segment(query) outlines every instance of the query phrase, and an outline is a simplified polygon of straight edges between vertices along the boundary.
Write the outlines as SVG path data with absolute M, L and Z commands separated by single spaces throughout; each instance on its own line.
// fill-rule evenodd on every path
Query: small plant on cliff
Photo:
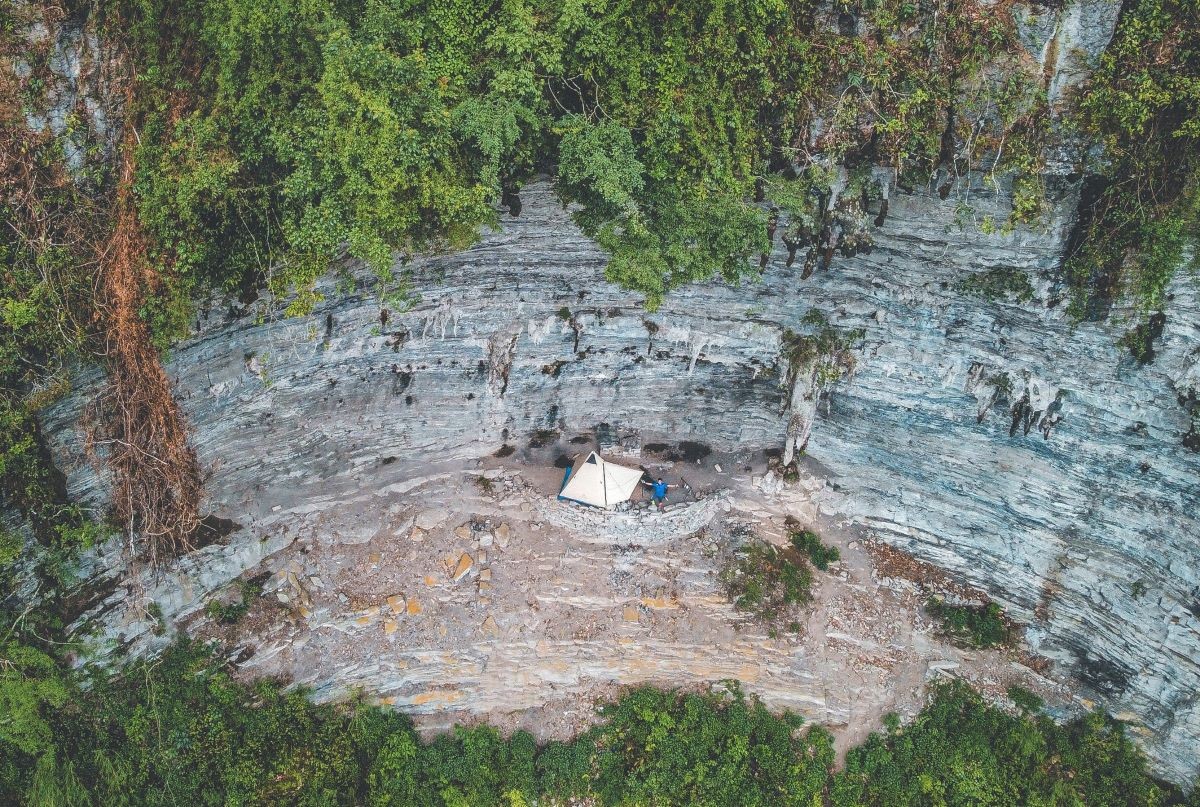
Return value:
M 153 633 L 157 636 L 162 636 L 166 634 L 168 627 L 160 604 L 156 602 L 152 602 L 146 607 L 147 615 L 151 617 L 154 621 Z
M 1000 267 L 969 275 L 958 280 L 954 285 L 955 289 L 961 293 L 981 297 L 988 300 L 1000 301 L 1011 298 L 1020 303 L 1028 302 L 1034 298 L 1034 289 L 1026 273 L 1014 268 Z
M 1007 690 L 1007 695 L 1022 713 L 1028 715 L 1035 715 L 1040 713 L 1044 708 L 1044 701 L 1039 696 L 1025 688 L 1018 685 L 1012 685 Z
M 1151 315 L 1146 322 L 1139 323 L 1123 335 L 1119 344 L 1126 349 L 1139 366 L 1151 363 L 1155 359 L 1154 341 L 1162 336 L 1166 320 L 1165 313 L 1158 312 Z
M 790 542 L 795 549 L 808 557 L 816 568 L 822 571 L 826 571 L 831 563 L 836 563 L 840 558 L 840 553 L 836 547 L 827 545 L 822 542 L 818 534 L 810 530 L 803 529 L 790 532 Z
M 815 386 L 821 390 L 853 372 L 856 365 L 856 357 L 853 349 L 854 345 L 865 337 L 866 331 L 860 328 L 850 329 L 833 326 L 819 309 L 811 309 L 800 321 L 814 331 L 804 336 L 787 329 L 783 336 L 783 347 L 788 369 L 785 381 L 789 387 L 805 372 L 811 373 Z
M 210 619 L 225 624 L 236 624 L 248 613 L 254 599 L 262 593 L 262 585 L 260 579 L 252 580 L 239 580 L 237 586 L 240 597 L 238 601 L 230 603 L 225 603 L 218 599 L 211 600 L 205 607 L 205 613 Z
M 794 610 L 794 606 L 804 605 L 811 600 L 812 573 L 805 558 L 798 553 L 783 551 L 761 540 L 753 539 L 743 546 L 730 558 L 720 576 L 737 610 L 749 613 L 762 622 L 773 623 Z
M 953 642 L 980 649 L 1007 645 L 1011 639 L 1011 628 L 1000 606 L 993 602 L 978 606 L 952 605 L 939 598 L 931 598 L 927 604 L 928 611 L 941 622 L 942 632 Z

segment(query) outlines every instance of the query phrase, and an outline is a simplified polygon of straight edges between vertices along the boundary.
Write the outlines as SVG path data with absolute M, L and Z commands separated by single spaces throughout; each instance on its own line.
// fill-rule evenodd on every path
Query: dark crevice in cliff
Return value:
M 1117 697 L 1127 690 L 1134 673 L 1125 665 L 1108 658 L 1104 658 L 1094 655 L 1086 648 L 1074 647 L 1071 651 L 1077 660 L 1080 680 L 1087 686 L 1098 693 L 1111 697 Z
M 946 171 L 946 176 L 944 181 L 937 189 L 939 197 L 943 200 L 947 199 L 953 186 L 956 171 L 955 166 L 956 145 L 954 132 L 955 122 L 955 113 L 953 105 L 948 105 L 946 112 L 946 123 L 941 136 L 939 159 L 939 167 Z
M 522 204 L 517 186 L 511 183 L 507 183 L 502 187 L 501 200 L 501 208 L 507 211 L 511 217 L 515 218 L 520 215 L 522 208 Z
M 29 435 L 32 445 L 30 452 L 36 466 L 41 472 L 40 484 L 37 488 L 13 474 L 0 474 L 0 501 L 11 502 L 28 519 L 36 540 L 44 546 L 53 546 L 60 535 L 55 526 L 61 524 L 62 514 L 69 510 L 71 503 L 67 490 L 65 476 L 56 464 L 47 444 L 44 431 L 37 418 L 30 418 L 29 423 Z
M 1067 265 L 1085 246 L 1094 221 L 1101 212 L 1100 203 L 1110 183 L 1108 179 L 1094 175 L 1087 175 L 1082 182 L 1076 214 L 1076 221 L 1069 234 L 1063 254 L 1062 266 Z M 1119 273 L 1117 264 L 1106 263 L 1082 281 L 1086 294 L 1086 301 L 1082 312 L 1084 321 L 1102 321 L 1106 319 L 1112 307 L 1118 288 Z
M 117 589 L 117 580 L 113 577 L 106 578 L 94 578 L 74 586 L 69 594 L 57 600 L 55 604 L 56 613 L 65 625 L 72 623 L 110 597 Z
M 1186 394 L 1181 393 L 1178 397 L 1178 402 L 1191 419 L 1190 429 L 1183 435 L 1182 444 L 1191 451 L 1200 452 L 1200 399 L 1197 395 L 1197 391 L 1195 387 L 1187 389 Z
M 1156 356 L 1153 345 L 1163 334 L 1166 322 L 1165 313 L 1160 311 L 1151 315 L 1145 323 L 1138 324 L 1122 338 L 1122 344 L 1126 347 L 1138 366 L 1144 366 L 1153 362 Z
M 203 517 L 198 524 L 191 538 L 191 543 L 193 550 L 202 548 L 215 543 L 222 543 L 228 537 L 243 526 L 231 519 L 210 514 Z

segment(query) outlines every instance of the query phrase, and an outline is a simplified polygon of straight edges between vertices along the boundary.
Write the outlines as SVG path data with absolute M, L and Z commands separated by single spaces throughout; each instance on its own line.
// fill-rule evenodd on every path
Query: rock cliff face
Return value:
M 959 182 L 950 196 L 894 189 L 873 249 L 802 280 L 778 242 L 759 283 L 694 285 L 669 295 L 660 310 L 647 313 L 636 296 L 603 281 L 604 255 L 578 231 L 544 182 L 523 189 L 521 213 L 468 251 L 414 261 L 408 268 L 420 301 L 399 313 L 360 268 L 349 266 L 356 292 L 330 278 L 324 300 L 310 316 L 275 320 L 271 303 L 214 303 L 200 319 L 195 337 L 173 351 L 169 368 L 209 475 L 207 509 L 242 525 L 229 542 L 195 552 L 165 578 L 145 579 L 169 619 L 199 609 L 203 595 L 287 543 L 277 528 L 294 514 L 312 515 L 362 491 L 398 489 L 433 463 L 478 457 L 510 444 L 519 451 L 544 432 L 595 434 L 600 441 L 693 439 L 729 451 L 805 445 L 810 467 L 826 479 L 821 509 L 868 527 L 880 537 L 991 593 L 1027 628 L 1027 642 L 1120 717 L 1131 721 L 1161 772 L 1181 782 L 1195 777 L 1200 734 L 1200 523 L 1197 514 L 1200 454 L 1184 443 L 1194 425 L 1184 405 L 1200 388 L 1200 294 L 1192 277 L 1176 280 L 1153 363 L 1137 367 L 1118 343 L 1128 326 L 1119 310 L 1105 323 L 1070 324 L 1056 276 L 1079 196 L 1070 152 L 1050 168 L 1051 211 L 1039 229 L 987 236 L 963 216 L 1006 218 L 1011 200 L 1006 185 L 974 177 Z M 1043 60 L 1054 99 L 1082 76 L 1081 55 L 1104 48 L 1116 16 L 1115 4 L 1084 2 L 1023 24 L 1028 46 Z M 45 412 L 44 425 L 75 497 L 100 505 L 106 481 L 80 453 L 80 412 L 100 380 L 84 373 L 74 395 Z M 815 308 L 841 333 L 863 330 L 852 342 L 853 372 L 818 389 L 796 366 L 796 346 L 821 326 L 805 315 Z M 114 593 L 89 614 L 113 635 L 145 648 L 158 640 Z M 962 279 L 984 272 L 1026 275 L 1035 292 L 1024 304 L 971 295 Z M 97 579 L 114 573 L 117 547 L 91 560 Z
M 1069 325 L 1055 299 L 1051 275 L 1065 235 L 1065 218 L 1044 231 L 987 237 L 952 225 L 955 205 L 927 195 L 893 195 L 888 223 L 876 233 L 877 249 L 801 281 L 778 249 L 760 284 L 689 286 L 652 313 L 602 278 L 604 256 L 576 230 L 545 184 L 525 189 L 522 213 L 468 251 L 416 262 L 411 268 L 422 302 L 381 322 L 381 300 L 364 275 L 365 291 L 347 294 L 326 287 L 327 301 L 308 317 L 263 322 L 232 307 L 214 307 L 170 363 L 203 462 L 213 470 L 207 488 L 212 512 L 247 525 L 229 547 L 210 546 L 192 563 L 210 578 L 166 596 L 176 601 L 167 614 L 196 608 L 203 590 L 277 548 L 258 539 L 291 513 L 314 513 L 364 489 L 385 491 L 435 463 L 524 446 L 541 431 L 701 441 L 726 450 L 780 447 L 790 418 L 786 344 L 811 308 L 827 312 L 834 326 L 865 329 L 853 375 L 834 384 L 819 405 L 807 452 L 828 478 L 822 509 L 866 525 L 885 539 L 989 591 L 1024 623 L 1031 647 L 1071 671 L 1110 709 L 1135 722 L 1162 769 L 1182 779 L 1192 776 L 1200 730 L 1200 612 L 1196 506 L 1200 456 L 1181 443 L 1191 421 L 1177 399 L 1196 384 L 1198 296 L 1191 280 L 1178 281 L 1154 363 L 1135 368 L 1121 352 L 1119 325 Z M 75 496 L 103 499 L 103 480 L 75 453 L 81 391 L 45 417 Z M 1039 293 L 1026 305 L 989 302 L 954 290 L 963 275 L 1000 266 L 1029 273 Z M 975 203 L 1003 207 L 1006 198 L 979 187 Z

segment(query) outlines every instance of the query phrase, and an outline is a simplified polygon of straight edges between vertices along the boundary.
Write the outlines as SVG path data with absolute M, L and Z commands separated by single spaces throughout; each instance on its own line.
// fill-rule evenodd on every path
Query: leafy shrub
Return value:
M 999 267 L 963 277 L 955 283 L 955 288 L 962 293 L 974 295 L 990 300 L 1004 300 L 1010 296 L 1020 303 L 1028 302 L 1033 299 L 1034 289 L 1027 275 L 1021 270 L 1010 268 Z
M 941 621 L 942 629 L 947 636 L 953 640 L 977 648 L 987 648 L 1007 644 L 1010 639 L 1010 628 L 999 605 L 993 601 L 981 606 L 951 605 L 935 597 L 927 603 L 928 610 Z
M 801 320 L 803 324 L 813 329 L 813 333 L 801 335 L 788 329 L 783 334 L 783 351 L 787 361 L 787 372 L 784 382 L 789 387 L 798 378 L 808 374 L 817 388 L 821 390 L 853 372 L 857 362 L 853 346 L 862 340 L 866 333 L 864 329 L 858 328 L 853 329 L 839 328 L 830 324 L 824 314 L 817 309 L 810 309 Z
M 239 598 L 236 602 L 228 603 L 223 602 L 219 599 L 210 600 L 205 607 L 205 612 L 207 616 L 215 621 L 226 624 L 236 624 L 248 613 L 254 599 L 261 594 L 263 589 L 260 579 L 240 580 L 237 583 Z
M 826 571 L 831 563 L 836 563 L 840 558 L 839 550 L 833 546 L 823 544 L 819 536 L 811 530 L 798 530 L 791 533 L 790 538 L 791 544 L 795 549 L 808 557 L 816 568 L 822 571 Z
M 1023 687 L 1014 685 L 1008 688 L 1007 693 L 1009 697 L 1022 712 L 1028 714 L 1036 714 L 1041 712 L 1044 707 L 1044 703 L 1042 699 L 1034 693 Z
M 757 539 L 750 541 L 731 557 L 720 575 L 737 610 L 748 612 L 764 622 L 772 622 L 796 605 L 803 605 L 811 600 L 812 573 L 804 556 L 789 557 L 772 545 Z

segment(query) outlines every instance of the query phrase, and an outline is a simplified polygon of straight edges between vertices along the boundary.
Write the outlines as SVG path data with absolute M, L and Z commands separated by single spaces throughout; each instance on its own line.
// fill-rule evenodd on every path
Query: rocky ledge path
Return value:
M 773 708 L 792 710 L 835 731 L 841 749 L 861 740 L 889 711 L 908 716 L 920 708 L 929 680 L 958 675 L 997 695 L 1017 682 L 1060 704 L 1067 690 L 1021 663 L 1019 653 L 964 651 L 942 642 L 920 610 L 925 596 L 914 583 L 878 570 L 866 541 L 818 515 L 806 482 L 785 486 L 764 477 L 728 474 L 706 481 L 705 488 L 728 487 L 696 501 L 677 502 L 662 514 L 643 509 L 611 514 L 555 500 L 556 469 L 494 467 L 436 474 L 392 495 L 367 527 L 360 507 L 348 502 L 291 531 L 292 541 L 248 576 L 269 574 L 250 614 L 235 626 L 223 626 L 198 613 L 188 630 L 224 640 L 246 677 L 279 676 L 313 689 L 318 700 L 332 700 L 360 691 L 370 700 L 408 712 L 428 732 L 483 719 L 507 729 L 526 728 L 542 739 L 569 737 L 595 719 L 594 702 L 640 683 L 696 689 L 734 678 Z M 757 623 L 732 607 L 717 573 L 729 550 L 751 533 L 781 544 L 788 515 L 817 528 L 843 555 L 828 573 L 816 572 L 815 596 L 798 633 Z

